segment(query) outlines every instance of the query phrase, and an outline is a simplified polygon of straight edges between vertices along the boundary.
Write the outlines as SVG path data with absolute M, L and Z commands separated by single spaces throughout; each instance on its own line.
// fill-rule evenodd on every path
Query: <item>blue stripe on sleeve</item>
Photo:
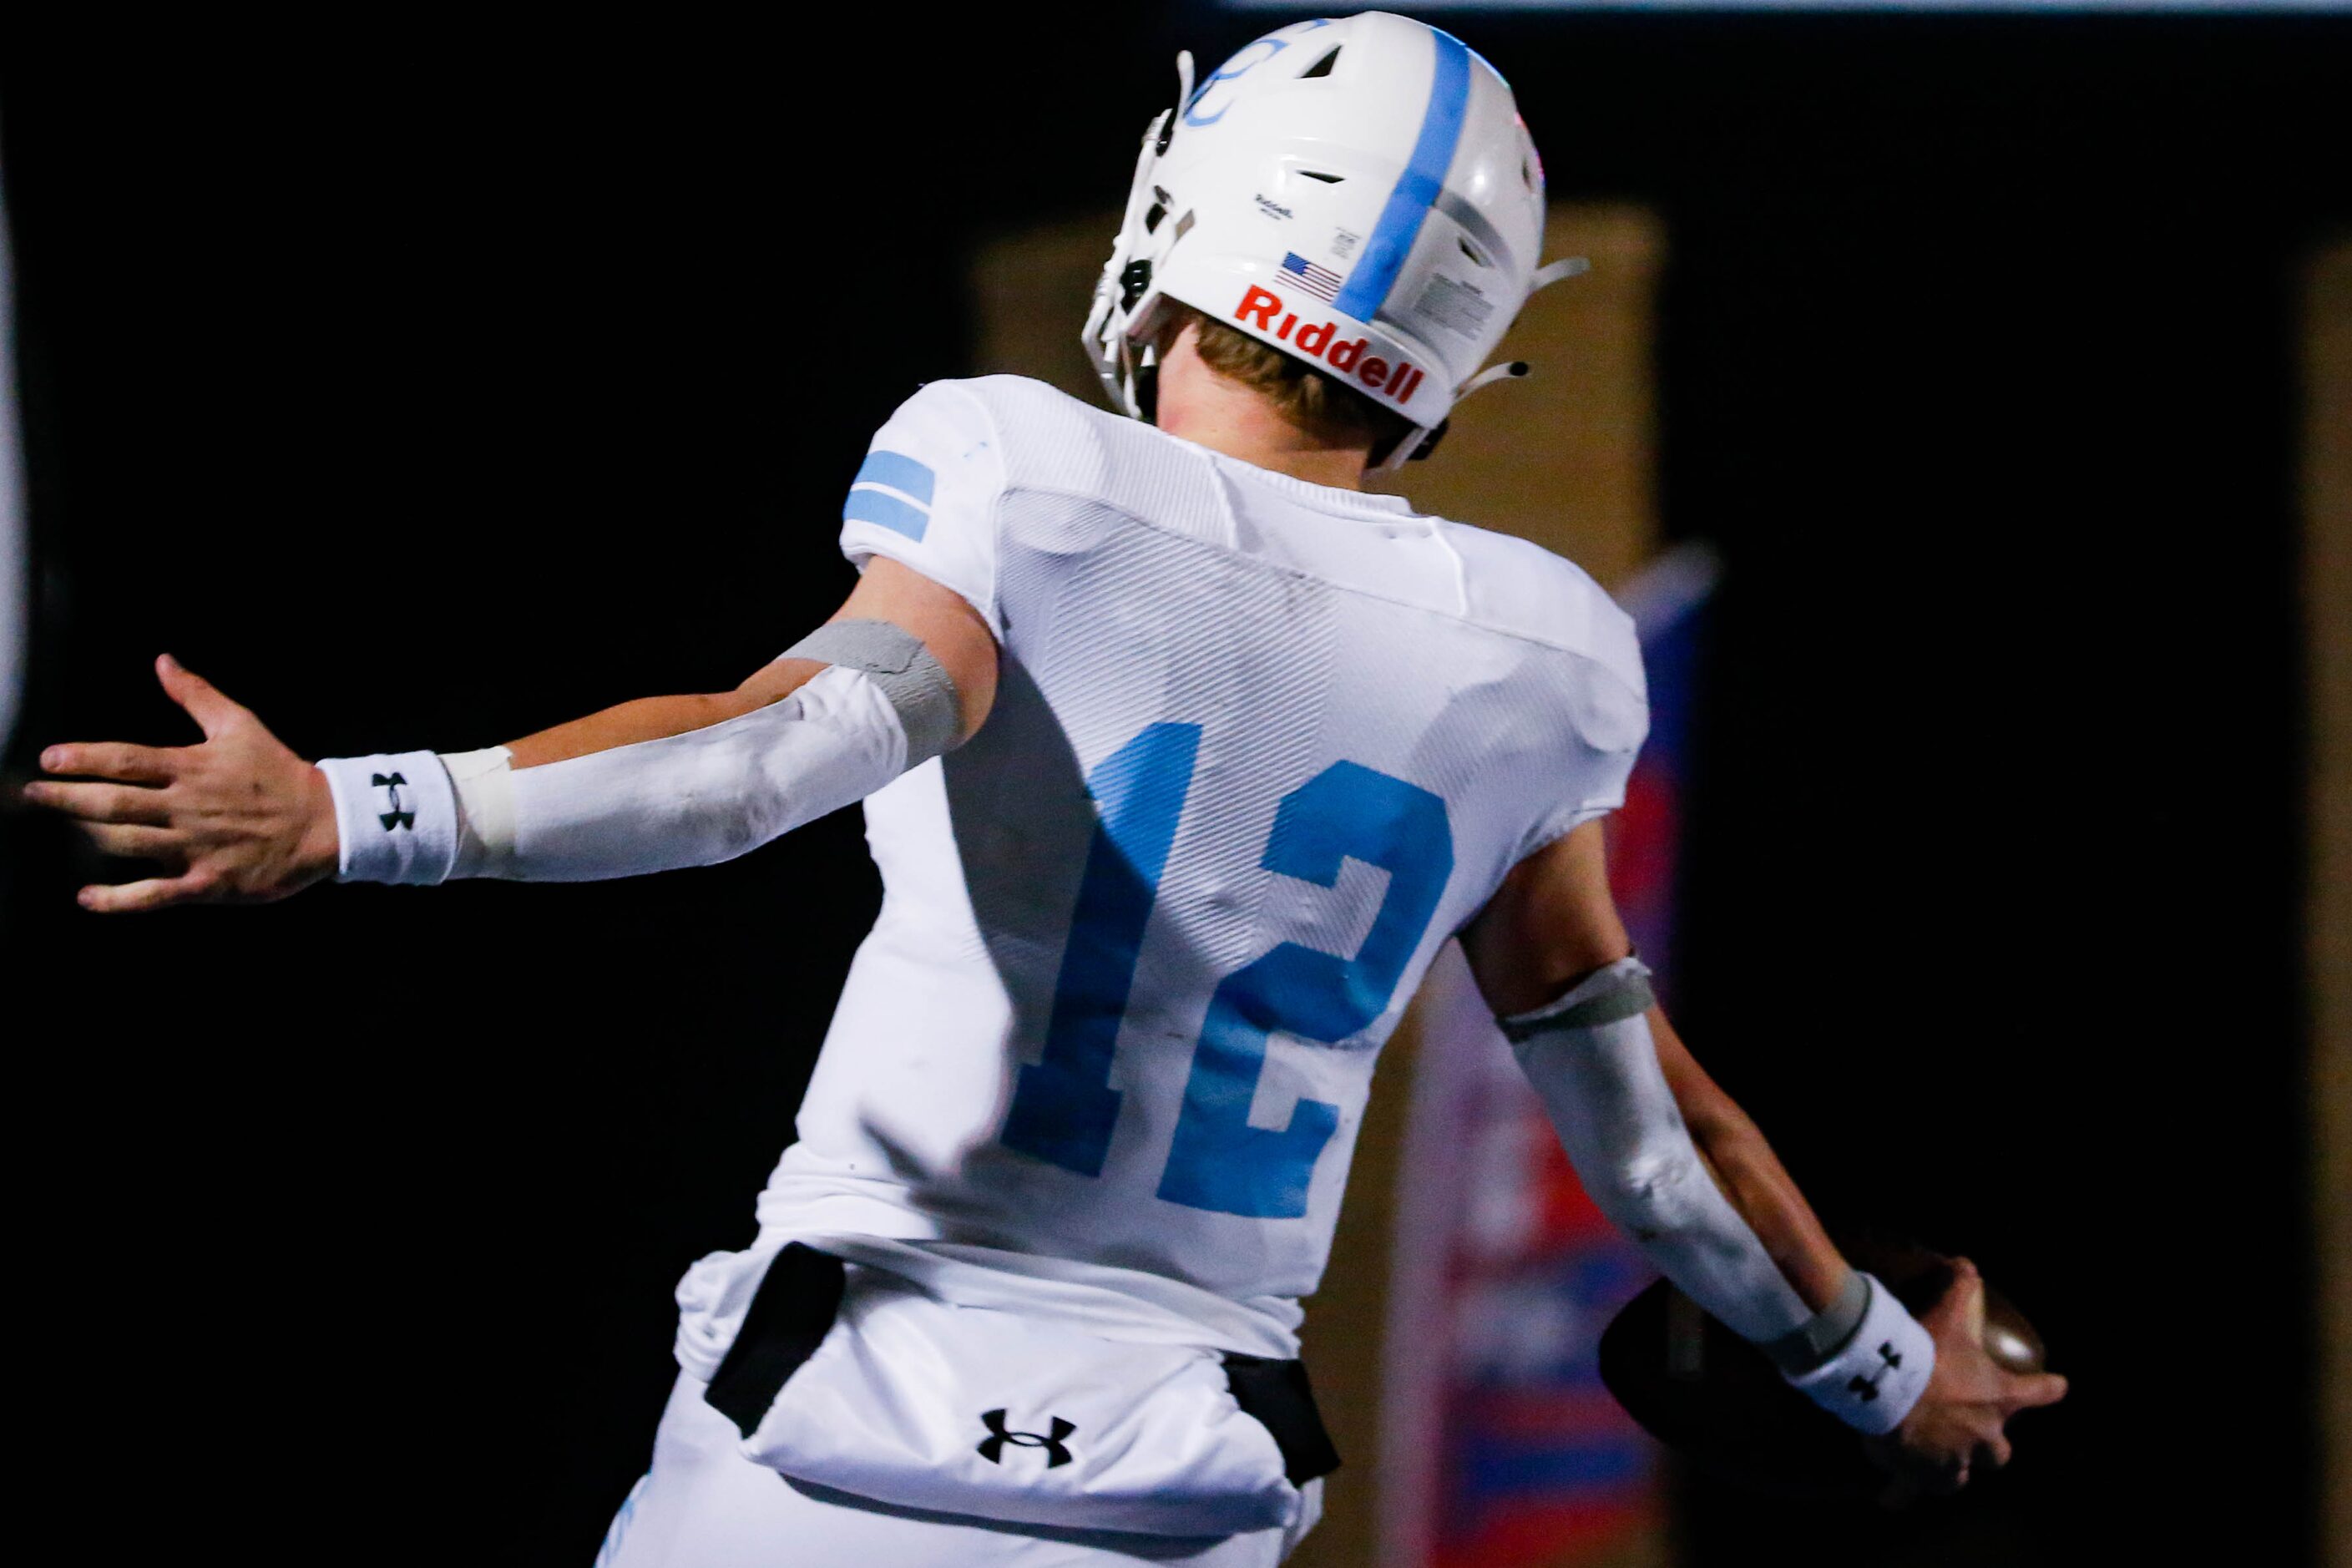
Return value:
M 929 512 L 885 491 L 866 488 L 854 488 L 849 493 L 843 510 L 844 523 L 864 521 L 885 527 L 919 542 L 924 537 L 929 519 Z
M 1384 306 L 1454 157 L 1465 114 L 1470 84 L 1469 50 L 1458 40 L 1442 31 L 1431 29 L 1436 53 L 1430 97 L 1411 160 L 1391 193 L 1358 265 L 1332 303 L 1334 310 L 1367 322 Z
M 877 449 L 869 453 L 853 482 L 883 484 L 900 491 L 920 504 L 928 507 L 933 500 L 935 473 L 931 468 L 911 458 L 897 452 Z

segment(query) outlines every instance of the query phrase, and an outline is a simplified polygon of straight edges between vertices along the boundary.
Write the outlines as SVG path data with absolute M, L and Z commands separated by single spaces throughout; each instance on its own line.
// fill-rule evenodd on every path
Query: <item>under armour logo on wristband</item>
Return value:
M 1076 1430 L 1075 1425 L 1060 1417 L 1050 1417 L 1051 1435 L 1010 1431 L 1005 1426 L 1006 1409 L 1000 1408 L 982 1413 L 981 1418 L 992 1435 L 978 1444 L 976 1452 L 992 1463 L 1002 1464 L 1002 1450 L 1007 1446 L 1043 1448 L 1047 1454 L 1046 1468 L 1056 1468 L 1071 1461 L 1072 1456 L 1063 1440 Z
M 372 785 L 387 790 L 388 809 L 379 814 L 379 819 L 384 830 L 390 832 L 398 826 L 414 830 L 415 814 L 414 810 L 403 810 L 399 790 L 406 784 L 405 777 L 398 772 L 390 774 L 372 773 Z
M 1875 1376 L 1867 1379 L 1858 1374 L 1850 1381 L 1847 1389 L 1865 1404 L 1876 1400 L 1879 1396 L 1878 1384 L 1888 1372 L 1901 1368 L 1903 1356 L 1895 1351 L 1892 1341 L 1881 1343 L 1878 1352 L 1885 1363 Z

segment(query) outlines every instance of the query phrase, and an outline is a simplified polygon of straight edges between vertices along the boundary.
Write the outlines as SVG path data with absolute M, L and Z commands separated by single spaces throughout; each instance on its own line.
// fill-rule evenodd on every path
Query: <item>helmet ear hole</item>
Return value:
M 1121 290 L 1121 310 L 1131 311 L 1137 302 L 1149 289 L 1152 273 L 1151 262 L 1144 259 L 1138 259 L 1131 262 L 1122 270 L 1119 280 Z
M 1345 177 L 1339 174 L 1324 172 L 1301 170 L 1299 174 L 1303 177 L 1331 184 L 1342 183 Z
M 1298 79 L 1328 78 L 1344 46 L 1336 46 L 1301 73 Z

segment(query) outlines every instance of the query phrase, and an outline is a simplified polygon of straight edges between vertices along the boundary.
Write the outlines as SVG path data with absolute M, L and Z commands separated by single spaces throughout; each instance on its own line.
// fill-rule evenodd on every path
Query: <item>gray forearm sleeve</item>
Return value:
M 1644 1014 L 1653 1000 L 1646 968 L 1631 957 L 1602 969 L 1545 1008 L 1500 1021 L 1518 1060 L 1541 1099 L 1577 1173 L 1597 1205 L 1683 1291 L 1721 1321 L 1751 1341 L 1772 1345 L 1801 1332 L 1815 1316 L 1787 1281 L 1753 1230 L 1718 1189 L 1693 1142 L 1662 1069 Z

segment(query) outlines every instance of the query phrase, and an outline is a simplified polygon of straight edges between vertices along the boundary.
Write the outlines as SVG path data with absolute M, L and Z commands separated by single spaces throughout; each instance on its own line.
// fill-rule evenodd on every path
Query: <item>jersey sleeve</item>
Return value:
M 1621 751 L 1590 753 L 1575 791 L 1558 801 L 1538 823 L 1522 847 L 1521 858 L 1549 845 L 1580 825 L 1618 810 L 1625 805 L 1628 784 L 1638 756 L 1638 743 Z
M 955 593 L 972 605 L 1001 641 L 1003 634 L 996 602 L 998 501 L 1003 490 L 1003 465 L 994 425 L 980 401 L 953 383 L 929 384 L 902 404 L 877 433 L 845 499 L 840 547 L 861 572 L 877 554 L 895 560 Z
M 1520 858 L 1533 853 L 1582 824 L 1618 810 L 1625 805 L 1629 782 L 1649 728 L 1649 710 L 1639 646 L 1630 620 L 1620 616 L 1601 643 L 1599 658 L 1576 660 L 1570 700 L 1559 738 L 1566 750 L 1553 797 L 1520 847 Z

